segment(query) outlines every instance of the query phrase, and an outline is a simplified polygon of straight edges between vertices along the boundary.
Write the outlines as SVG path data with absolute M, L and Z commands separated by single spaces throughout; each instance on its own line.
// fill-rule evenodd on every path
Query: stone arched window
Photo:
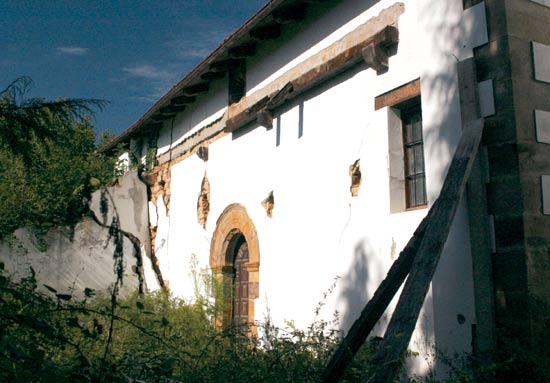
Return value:
M 218 282 L 223 288 L 223 299 L 227 300 L 218 306 L 223 308 L 216 319 L 218 326 L 226 327 L 234 325 L 254 324 L 254 300 L 259 296 L 259 247 L 256 229 L 245 208 L 239 204 L 232 204 L 225 209 L 218 219 L 211 243 L 210 260 L 210 265 Z

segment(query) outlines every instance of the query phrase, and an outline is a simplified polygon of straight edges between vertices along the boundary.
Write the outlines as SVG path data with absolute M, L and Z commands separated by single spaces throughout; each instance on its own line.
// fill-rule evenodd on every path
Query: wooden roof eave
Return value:
M 200 82 L 205 81 L 200 77 L 209 71 L 212 64 L 225 56 L 229 56 L 229 50 L 252 40 L 250 36 L 250 32 L 268 18 L 274 10 L 289 0 L 271 0 L 244 24 L 232 34 L 228 37 L 211 53 L 193 69 L 180 81 L 176 84 L 164 95 L 144 113 L 142 117 L 135 122 L 107 145 L 105 149 L 107 151 L 114 148 L 118 144 L 127 140 L 134 134 L 138 132 L 142 126 L 145 126 L 152 122 L 152 118 L 157 112 L 162 107 L 170 104 L 171 99 L 176 96 L 180 96 L 183 89 L 188 86 L 193 86 Z

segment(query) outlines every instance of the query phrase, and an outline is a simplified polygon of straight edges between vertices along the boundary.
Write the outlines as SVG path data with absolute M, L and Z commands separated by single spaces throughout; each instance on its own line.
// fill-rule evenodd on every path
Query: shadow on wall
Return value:
M 363 308 L 371 297 L 368 292 L 369 277 L 369 275 L 380 272 L 379 267 L 374 267 L 372 261 L 376 259 L 376 255 L 369 242 L 362 240 L 356 244 L 354 249 L 353 258 L 347 272 L 343 276 L 341 280 L 342 286 L 338 297 L 338 301 L 343 302 L 341 320 L 341 327 L 346 331 L 350 328 L 354 321 L 358 319 Z M 371 270 L 374 268 L 378 270 Z
M 341 327 L 346 332 L 360 316 L 361 312 L 374 293 L 386 272 L 382 258 L 384 254 L 376 253 L 368 241 L 363 239 L 355 245 L 353 259 L 346 273 L 341 279 L 342 286 L 338 298 L 341 303 L 342 310 L 341 321 Z M 424 308 L 418 319 L 416 329 L 420 331 L 419 336 L 413 337 L 409 347 L 410 354 L 406 361 L 407 372 L 427 376 L 435 367 L 435 357 L 434 348 L 435 344 L 433 322 L 433 300 L 430 293 L 425 299 Z M 369 335 L 369 338 L 376 336 L 383 337 L 387 325 L 391 317 L 391 313 L 385 312 L 381 317 Z M 400 296 L 400 291 L 396 296 Z
M 425 152 L 426 160 L 432 159 L 428 176 L 433 178 L 427 182 L 432 183 L 430 203 L 439 194 L 439 190 L 461 135 L 461 127 L 460 102 L 457 81 L 457 64 L 471 55 L 471 51 L 478 42 L 479 38 L 473 33 L 479 33 L 475 25 L 469 25 L 470 18 L 466 21 L 459 15 L 463 15 L 461 2 L 441 2 L 434 6 L 431 1 L 418 5 L 418 13 L 424 15 L 423 31 L 420 39 L 428 40 L 425 45 L 433 48 L 420 51 L 423 55 L 432 59 L 428 62 L 421 64 L 422 90 L 422 105 L 423 111 Z M 439 162 L 432 161 L 440 158 Z
M 346 24 L 359 14 L 363 13 L 381 0 L 355 0 L 343 2 L 325 2 L 306 10 L 308 18 L 299 23 L 291 24 L 283 28 L 281 39 L 286 43 L 281 45 L 276 42 L 268 42 L 260 45 L 258 54 L 249 59 L 248 66 L 254 70 L 247 72 L 247 92 L 259 84 L 270 74 L 274 73 L 316 44 L 323 40 L 341 26 Z M 260 57 L 269 56 L 271 60 L 264 60 L 260 63 Z M 331 17 L 325 17 L 329 12 Z

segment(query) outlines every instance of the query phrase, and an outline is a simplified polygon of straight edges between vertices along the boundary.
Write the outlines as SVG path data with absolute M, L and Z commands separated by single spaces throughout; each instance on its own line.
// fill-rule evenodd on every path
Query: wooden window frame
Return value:
M 404 181 L 405 179 L 405 205 L 407 210 L 425 207 L 427 203 L 426 176 L 425 169 L 424 148 L 424 144 L 422 128 L 422 113 L 419 100 L 412 105 L 401 111 L 401 115 L 403 139 Z M 417 122 L 421 125 L 419 131 L 414 127 Z

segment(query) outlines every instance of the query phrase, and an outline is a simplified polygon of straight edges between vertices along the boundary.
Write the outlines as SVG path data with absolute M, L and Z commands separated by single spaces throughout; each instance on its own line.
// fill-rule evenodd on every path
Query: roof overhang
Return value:
M 279 37 L 281 25 L 301 21 L 305 13 L 305 7 L 317 4 L 327 4 L 340 2 L 340 0 L 271 0 L 243 25 L 227 38 L 211 53 L 144 113 L 145 114 L 109 143 L 104 150 L 110 150 L 120 143 L 128 141 L 130 137 L 141 132 L 147 132 L 162 126 L 162 121 L 174 117 L 176 112 L 185 110 L 186 105 L 195 101 L 196 95 L 207 92 L 211 82 L 224 77 L 230 60 L 240 59 L 254 55 L 257 44 L 264 40 L 274 39 Z

